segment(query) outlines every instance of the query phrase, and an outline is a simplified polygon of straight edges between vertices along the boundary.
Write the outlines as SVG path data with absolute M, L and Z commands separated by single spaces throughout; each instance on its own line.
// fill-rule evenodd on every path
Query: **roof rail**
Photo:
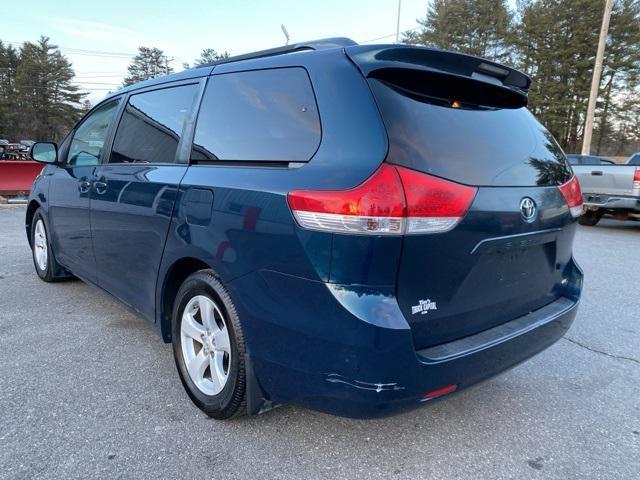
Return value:
M 299 51 L 310 50 L 319 50 L 328 48 L 343 47 L 358 45 L 355 41 L 345 37 L 336 37 L 297 43 L 269 49 L 238 55 L 201 65 L 201 67 L 219 65 L 244 60 L 275 56 Z

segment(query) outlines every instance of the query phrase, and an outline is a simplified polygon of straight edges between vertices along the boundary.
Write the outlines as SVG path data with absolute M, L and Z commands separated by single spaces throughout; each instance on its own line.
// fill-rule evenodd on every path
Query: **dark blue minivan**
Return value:
M 37 275 L 49 282 L 73 275 L 113 296 L 155 326 L 166 342 L 172 342 L 179 377 L 193 402 L 207 414 L 218 419 L 261 412 L 277 404 L 294 403 L 338 415 L 364 417 L 386 415 L 417 406 L 500 373 L 548 347 L 564 335 L 576 315 L 583 276 L 571 253 L 582 200 L 579 185 L 559 145 L 525 108 L 530 79 L 516 70 L 479 58 L 433 49 L 399 45 L 360 45 L 338 37 L 244 55 L 127 87 L 107 97 L 81 120 L 59 146 L 41 142 L 32 146 L 32 158 L 48 164 L 34 183 L 25 221 Z

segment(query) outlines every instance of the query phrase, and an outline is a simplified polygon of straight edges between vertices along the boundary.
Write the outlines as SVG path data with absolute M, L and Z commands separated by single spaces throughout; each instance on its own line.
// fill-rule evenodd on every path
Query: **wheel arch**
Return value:
M 163 341 L 167 343 L 171 342 L 171 319 L 174 305 L 175 297 L 180 287 L 186 278 L 197 271 L 211 269 L 211 267 L 207 262 L 195 257 L 183 257 L 173 262 L 173 263 L 168 269 L 163 278 L 159 304 L 160 312 L 160 331 Z
M 31 228 L 34 215 L 37 210 L 41 207 L 40 203 L 35 200 L 31 200 L 28 205 L 25 217 L 25 229 L 28 241 L 30 247 L 32 247 L 31 241 Z

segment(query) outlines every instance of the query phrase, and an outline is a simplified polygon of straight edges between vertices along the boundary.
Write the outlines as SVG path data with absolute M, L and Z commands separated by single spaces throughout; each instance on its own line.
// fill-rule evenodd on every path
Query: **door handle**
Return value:
M 592 170 L 591 175 L 598 176 L 602 176 L 603 174 L 603 172 L 601 171 L 593 171 Z
M 96 193 L 100 194 L 104 194 L 106 192 L 107 188 L 107 183 L 103 181 L 94 181 L 94 187 L 96 191 Z
M 80 193 L 85 193 L 89 192 L 91 185 L 92 184 L 88 181 L 86 180 L 82 180 L 78 182 L 78 189 Z

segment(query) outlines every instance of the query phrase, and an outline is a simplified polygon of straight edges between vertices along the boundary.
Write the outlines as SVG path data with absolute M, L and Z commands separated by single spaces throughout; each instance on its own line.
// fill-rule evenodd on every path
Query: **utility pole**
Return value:
M 169 74 L 169 63 L 175 59 L 173 57 L 169 58 L 167 55 L 163 55 L 164 65 L 164 74 L 167 75 Z
M 396 26 L 396 30 L 395 43 L 397 44 L 399 43 L 400 25 L 401 4 L 401 0 L 398 0 L 397 22 Z
M 611 13 L 613 6 L 613 0 L 605 0 L 605 6 L 600 33 L 593 74 L 590 94 L 585 124 L 585 129 L 583 139 L 582 154 L 589 156 L 593 130 L 595 109 L 599 91 L 604 52 L 605 48 Z

